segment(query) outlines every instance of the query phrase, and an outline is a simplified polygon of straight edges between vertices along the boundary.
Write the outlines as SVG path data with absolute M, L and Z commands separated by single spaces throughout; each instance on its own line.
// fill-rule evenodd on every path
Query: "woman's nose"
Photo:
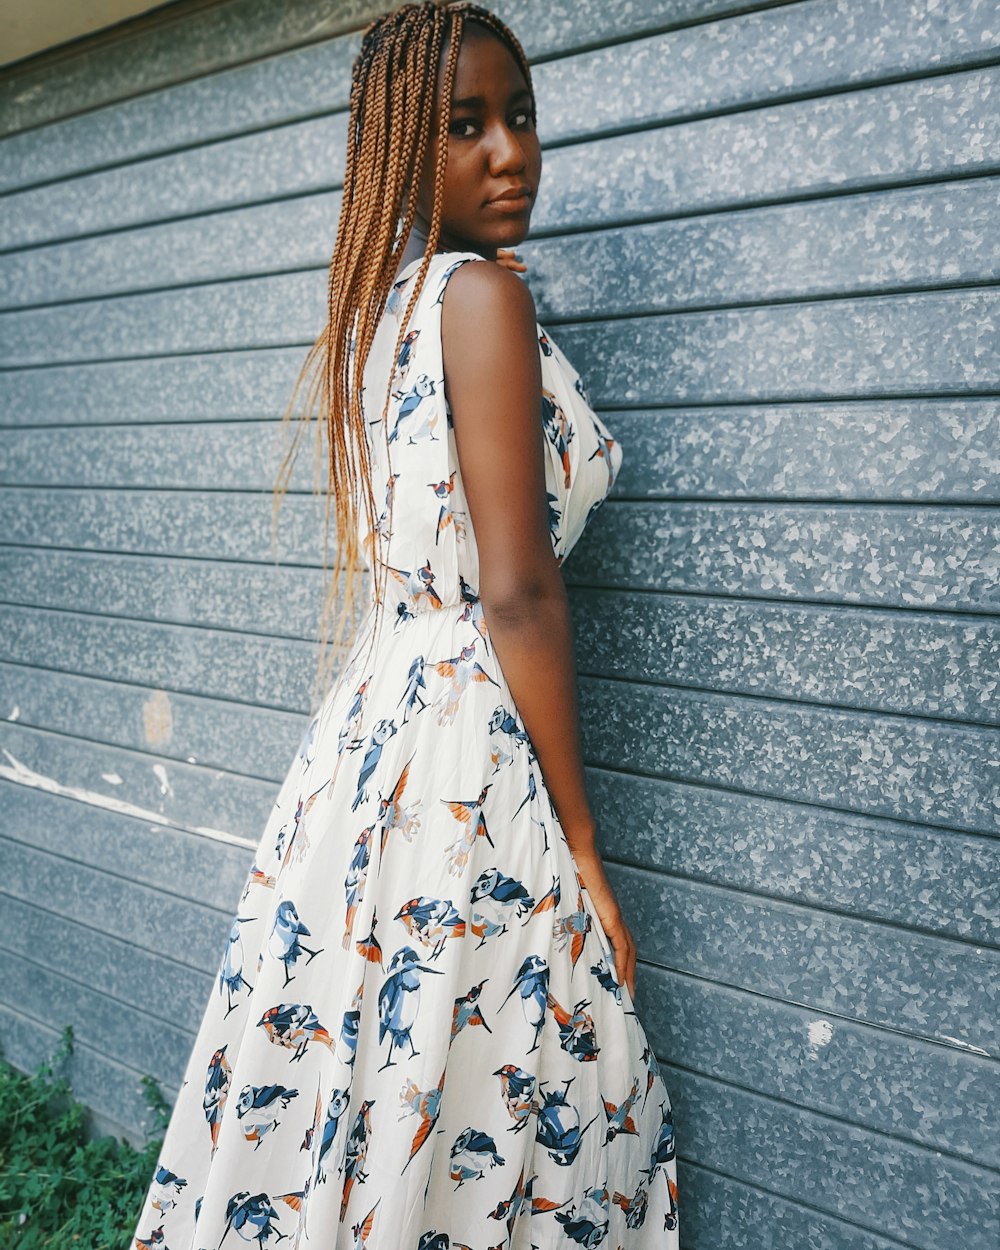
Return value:
M 492 142 L 490 158 L 493 173 L 509 170 L 516 172 L 524 168 L 526 163 L 525 153 L 518 137 L 507 126 L 497 126 Z

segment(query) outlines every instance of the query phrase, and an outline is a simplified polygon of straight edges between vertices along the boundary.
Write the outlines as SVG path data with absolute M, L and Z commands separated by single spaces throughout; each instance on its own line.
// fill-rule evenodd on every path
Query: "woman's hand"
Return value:
M 516 258 L 516 253 L 514 249 L 502 248 L 498 248 L 496 260 L 499 265 L 514 272 L 526 272 L 527 267 L 526 263 Z
M 602 860 L 598 851 L 594 849 L 573 854 L 578 870 L 606 934 L 614 950 L 616 976 L 619 984 L 626 984 L 630 996 L 634 997 L 636 958 L 636 947 L 634 939 L 623 917 L 616 897 L 605 872 Z

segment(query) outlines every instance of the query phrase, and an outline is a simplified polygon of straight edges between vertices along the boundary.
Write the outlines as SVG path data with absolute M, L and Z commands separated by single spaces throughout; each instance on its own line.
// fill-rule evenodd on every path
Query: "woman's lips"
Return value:
M 525 211 L 531 205 L 531 196 L 526 194 L 511 198 L 501 199 L 488 201 L 487 205 L 503 212 L 510 213 L 517 213 Z

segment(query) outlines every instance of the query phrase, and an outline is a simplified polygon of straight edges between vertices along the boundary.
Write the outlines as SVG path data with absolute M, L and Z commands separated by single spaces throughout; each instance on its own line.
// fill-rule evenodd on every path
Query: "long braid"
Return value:
M 327 475 L 323 567 L 327 573 L 330 509 L 336 507 L 337 533 L 335 571 L 323 600 L 319 634 L 324 645 L 311 694 L 325 698 L 333 660 L 326 650 L 337 591 L 336 571 L 344 564 L 345 588 L 332 641 L 336 647 L 348 644 L 342 632 L 355 603 L 360 566 L 358 512 L 362 506 L 370 539 L 367 549 L 377 617 L 384 604 L 388 564 L 382 558 L 382 532 L 372 487 L 368 437 L 362 391 L 366 363 L 415 218 L 419 187 L 433 134 L 437 137 L 432 214 L 427 243 L 400 326 L 392 360 L 398 353 L 440 237 L 451 98 L 465 21 L 477 21 L 506 43 L 518 63 L 534 101 L 529 63 L 521 45 L 501 19 L 476 3 L 422 0 L 405 4 L 367 24 L 353 65 L 341 207 L 327 282 L 327 322 L 299 370 L 281 425 L 286 433 L 304 380 L 311 374 L 297 431 L 279 469 L 273 501 L 272 546 L 276 543 L 277 518 L 303 433 L 315 409 L 318 413 L 314 491 L 318 489 L 323 435 L 327 437 Z M 449 38 L 441 106 L 434 120 L 441 49 Z M 393 385 L 391 368 L 380 423 L 387 447 L 387 414 Z M 391 535 L 394 492 L 389 486 L 386 531 Z

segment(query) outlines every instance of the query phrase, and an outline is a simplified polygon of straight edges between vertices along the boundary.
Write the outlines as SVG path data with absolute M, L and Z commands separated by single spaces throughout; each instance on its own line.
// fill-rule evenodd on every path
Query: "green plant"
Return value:
M 39 1064 L 33 1075 L 24 1075 L 0 1057 L 0 1246 L 5 1250 L 62 1250 L 75 1246 L 82 1250 L 125 1250 L 157 1160 L 170 1109 L 151 1076 L 141 1077 L 145 1096 L 153 1110 L 157 1136 L 138 1151 L 129 1142 L 109 1135 L 87 1139 L 87 1108 L 73 1098 L 68 1080 L 57 1071 L 73 1051 L 73 1027 L 67 1024 L 50 1059 Z

